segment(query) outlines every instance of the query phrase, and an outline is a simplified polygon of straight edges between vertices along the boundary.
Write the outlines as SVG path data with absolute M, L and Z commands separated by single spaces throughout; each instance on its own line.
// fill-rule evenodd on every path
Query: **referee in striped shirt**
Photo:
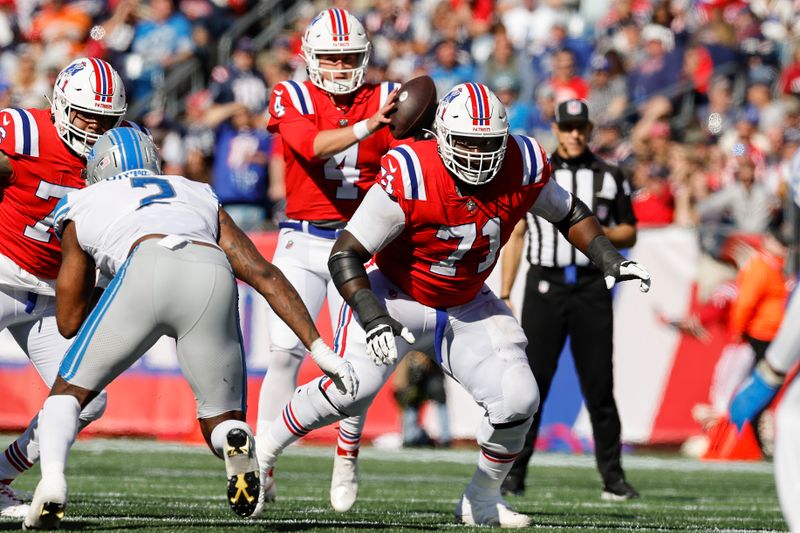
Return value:
M 606 286 L 602 272 L 594 267 L 586 256 L 574 248 L 552 224 L 530 213 L 517 226 L 503 252 L 501 298 L 507 302 L 524 251 L 529 267 L 521 316 L 521 324 L 528 338 L 527 355 L 540 392 L 541 406 L 527 435 L 525 445 L 502 486 L 503 493 L 523 494 L 527 466 L 532 454 L 546 400 L 561 352 L 569 335 L 575 365 L 592 424 L 597 465 L 604 483 L 601 498 L 609 500 L 625 500 L 639 497 L 637 491 L 626 482 L 621 463 L 620 421 L 613 393 L 613 314 L 611 294 Z M 551 159 L 554 179 L 590 207 L 603 227 L 608 238 L 618 248 L 630 248 L 636 241 L 636 220 L 632 210 L 629 186 L 620 169 L 599 159 L 587 147 L 593 126 L 589 119 L 587 103 L 581 100 L 568 100 L 558 104 L 552 128 L 559 144 Z M 529 236 L 527 246 L 523 243 L 526 230 Z

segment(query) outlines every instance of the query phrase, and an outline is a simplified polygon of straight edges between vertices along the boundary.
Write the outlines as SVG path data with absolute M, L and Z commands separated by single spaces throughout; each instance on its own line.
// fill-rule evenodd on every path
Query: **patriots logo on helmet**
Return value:
M 442 103 L 447 104 L 448 104 L 454 100 L 462 91 L 461 87 L 456 87 L 446 94 L 442 99 Z
M 70 65 L 64 69 L 63 74 L 66 75 L 72 76 L 86 67 L 85 62 L 77 62 Z

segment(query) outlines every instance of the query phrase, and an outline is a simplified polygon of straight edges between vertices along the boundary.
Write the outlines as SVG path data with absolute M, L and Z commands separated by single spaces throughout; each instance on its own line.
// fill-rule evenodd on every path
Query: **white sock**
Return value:
M 299 369 L 303 360 L 303 356 L 296 356 L 286 350 L 271 350 L 268 369 L 261 386 L 259 397 L 258 417 L 256 429 L 258 435 L 265 431 L 268 424 L 281 415 L 281 411 L 291 398 L 295 390 Z
M 321 391 L 321 378 L 318 378 L 298 388 L 295 394 L 284 408 L 280 416 L 267 425 L 266 432 L 258 434 L 261 442 L 258 446 L 260 462 L 266 458 L 263 454 L 268 453 L 277 456 L 288 446 L 313 430 L 344 418 L 342 414 L 334 408 Z M 269 438 L 261 439 L 262 435 Z
M 496 429 L 489 422 L 486 416 L 481 421 L 477 434 L 477 441 L 481 448 L 477 468 L 469 485 L 483 492 L 499 493 L 500 486 L 510 470 L 523 445 L 526 432 L 530 425 L 532 418 L 519 425 L 502 429 Z
M 351 457 L 357 457 L 360 444 L 361 434 L 365 419 L 364 415 L 347 418 L 341 421 L 339 427 L 339 433 L 337 441 L 337 455 Z
M 221 422 L 215 426 L 211 433 L 210 438 L 211 445 L 220 457 L 224 457 L 224 452 L 226 441 L 226 437 L 229 431 L 235 428 L 239 428 L 252 437 L 252 431 L 245 421 L 229 419 Z
M 79 416 L 81 409 L 79 402 L 73 395 L 56 395 L 47 398 L 39 415 L 39 433 L 41 456 L 41 467 L 42 477 L 56 476 L 63 477 L 68 455 L 71 447 L 75 440 L 79 427 Z

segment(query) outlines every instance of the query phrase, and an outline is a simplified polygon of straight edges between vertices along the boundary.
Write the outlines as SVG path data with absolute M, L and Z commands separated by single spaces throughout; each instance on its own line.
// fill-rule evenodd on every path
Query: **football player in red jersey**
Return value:
M 335 244 L 328 264 L 334 282 L 346 302 L 344 325 L 337 334 L 346 358 L 353 364 L 361 382 L 357 398 L 341 396 L 324 377 L 298 388 L 282 415 L 262 437 L 264 452 L 260 468 L 272 468 L 278 454 L 299 436 L 348 415 L 363 413 L 392 371 L 398 359 L 411 349 L 428 351 L 446 373 L 463 385 L 486 411 L 476 435 L 481 451 L 477 468 L 456 507 L 456 518 L 467 524 L 527 527 L 531 518 L 515 511 L 500 497 L 500 485 L 518 453 L 538 405 L 538 390 L 525 355 L 526 336 L 506 305 L 484 284 L 515 225 L 530 210 L 554 223 L 567 238 L 604 270 L 608 287 L 620 280 L 640 279 L 642 292 L 649 290 L 649 274 L 643 267 L 622 257 L 609 242 L 587 206 L 552 180 L 550 162 L 540 145 L 532 138 L 514 135 L 509 140 L 506 110 L 494 94 L 481 84 L 467 83 L 456 86 L 439 102 L 435 122 L 435 140 L 422 140 L 397 147 L 383 157 L 379 185 L 373 186 Z M 376 267 L 367 272 L 363 264 L 374 256 Z
M 51 110 L 7 108 L 0 111 L 0 330 L 7 329 L 29 358 L 44 381 L 50 386 L 55 379 L 60 361 L 70 343 L 58 333 L 55 319 L 54 286 L 61 260 L 59 243 L 52 230 L 52 215 L 57 202 L 70 191 L 84 187 L 85 157 L 101 134 L 121 123 L 127 106 L 124 88 L 119 74 L 105 61 L 91 57 L 74 60 L 58 76 L 54 87 Z M 25 516 L 27 508 L 8 485 L 20 473 L 30 468 L 39 458 L 36 417 L 26 431 L 0 455 L 0 515 L 18 517 Z M 105 408 L 106 398 L 102 393 L 81 412 L 81 422 L 84 426 L 101 415 Z
M 290 80 L 277 84 L 270 98 L 268 130 L 281 137 L 285 162 L 286 212 L 288 220 L 280 223 L 280 236 L 273 262 L 280 268 L 299 293 L 312 316 L 317 317 L 326 295 L 334 331 L 344 317 L 338 315 L 342 300 L 332 283 L 326 263 L 335 239 L 374 182 L 380 170 L 380 157 L 397 144 L 386 127 L 389 113 L 395 108 L 395 84 L 387 82 L 377 85 L 364 82 L 370 51 L 370 44 L 363 26 L 353 15 L 342 9 L 328 9 L 318 14 L 309 24 L 302 41 L 302 57 L 306 61 L 309 81 L 301 82 Z M 296 336 L 273 312 L 268 319 L 270 350 L 267 372 L 260 391 L 257 434 L 264 432 L 267 423 L 278 417 L 294 391 L 299 368 L 306 351 Z M 347 511 L 355 501 L 357 488 L 356 460 L 363 421 L 361 416 L 341 422 L 331 485 L 331 503 L 336 511 Z M 275 497 L 275 486 L 271 474 L 262 481 L 262 498 L 271 502 Z

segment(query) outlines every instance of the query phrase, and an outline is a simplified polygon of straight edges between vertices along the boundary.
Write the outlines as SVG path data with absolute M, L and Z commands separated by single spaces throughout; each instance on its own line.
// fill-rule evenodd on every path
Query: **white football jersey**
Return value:
M 60 235 L 66 221 L 72 221 L 76 226 L 78 242 L 82 249 L 92 256 L 98 269 L 105 275 L 112 277 L 128 256 L 132 245 L 141 237 L 150 234 L 176 235 L 190 240 L 216 244 L 219 230 L 218 216 L 219 200 L 208 185 L 192 181 L 180 176 L 155 175 L 145 171 L 133 171 L 107 179 L 80 190 L 69 193 L 57 205 L 54 216 L 56 233 Z

